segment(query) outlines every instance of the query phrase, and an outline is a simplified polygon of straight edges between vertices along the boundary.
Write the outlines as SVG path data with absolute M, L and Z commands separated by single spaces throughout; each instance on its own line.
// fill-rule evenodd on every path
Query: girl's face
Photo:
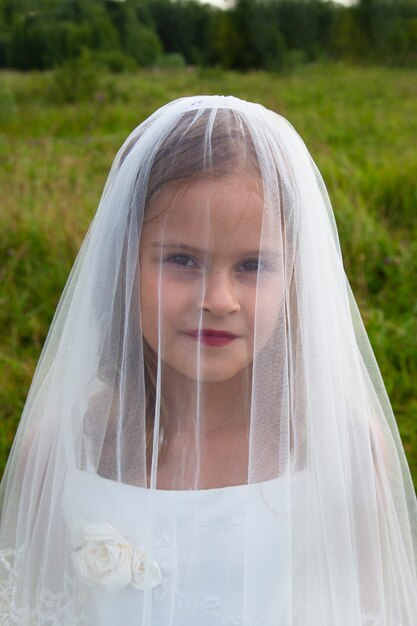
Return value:
M 160 352 L 162 361 L 186 377 L 203 382 L 221 382 L 235 376 L 253 361 L 254 355 L 263 348 L 273 331 L 282 302 L 282 280 L 281 227 L 266 226 L 263 199 L 255 184 L 249 178 L 234 176 L 213 180 L 197 180 L 180 188 L 167 187 L 157 195 L 148 208 L 142 230 L 140 249 L 140 287 L 142 330 L 144 338 L 156 353 Z M 256 318 L 256 349 L 254 346 Z M 161 330 L 158 339 L 158 326 Z

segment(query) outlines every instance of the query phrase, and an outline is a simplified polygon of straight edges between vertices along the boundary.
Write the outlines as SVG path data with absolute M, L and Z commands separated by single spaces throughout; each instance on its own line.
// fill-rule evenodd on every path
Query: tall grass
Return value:
M 231 93 L 245 99 L 258 101 L 286 116 L 303 137 L 327 184 L 338 224 L 346 270 L 362 314 L 393 405 L 414 480 L 417 487 L 417 235 L 417 153 L 414 140 L 417 136 L 417 74 L 412 70 L 365 68 L 322 64 L 299 68 L 290 75 L 275 75 L 261 72 L 244 75 L 213 70 L 175 70 L 117 75 L 100 75 L 92 93 L 81 84 L 79 102 L 70 102 L 59 90 L 59 78 L 52 73 L 23 75 L 2 73 L 0 91 L 0 188 L 1 198 L 0 247 L 0 327 L 1 331 L 0 358 L 0 470 L 4 467 L 37 361 L 57 303 L 76 254 L 96 208 L 113 156 L 129 131 L 161 104 L 178 96 L 200 93 Z

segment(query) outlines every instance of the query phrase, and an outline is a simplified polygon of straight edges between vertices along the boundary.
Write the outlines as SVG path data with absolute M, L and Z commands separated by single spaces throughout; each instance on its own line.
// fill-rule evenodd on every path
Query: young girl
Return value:
M 158 110 L 129 136 L 117 155 L 97 211 L 65 288 L 34 378 L 1 487 L 2 511 L 0 534 L 0 624 L 58 626 L 417 626 L 417 508 L 413 485 L 389 401 L 344 271 L 332 210 L 323 181 L 301 138 L 285 119 L 264 107 L 229 96 L 203 96 L 176 100 Z

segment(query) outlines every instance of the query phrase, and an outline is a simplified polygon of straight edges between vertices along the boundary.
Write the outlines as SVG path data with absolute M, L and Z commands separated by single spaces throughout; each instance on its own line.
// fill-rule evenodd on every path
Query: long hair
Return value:
M 219 109 L 213 121 L 209 119 L 212 114 L 210 110 L 202 111 L 196 121 L 194 111 L 186 112 L 155 154 L 149 174 L 145 204 L 143 210 L 143 224 L 148 220 L 149 207 L 161 191 L 171 187 L 176 189 L 202 179 L 216 179 L 233 175 L 246 176 L 262 189 L 261 172 L 258 157 L 250 131 L 235 111 L 228 109 Z M 106 389 L 93 396 L 90 401 L 88 412 L 92 417 L 97 413 L 102 395 L 112 393 L 114 398 L 114 413 L 109 421 L 98 470 L 101 475 L 111 474 L 112 460 L 114 453 L 114 431 L 111 426 L 117 416 L 117 398 L 120 391 L 120 368 L 114 356 L 118 354 L 117 338 L 122 335 L 126 311 L 123 299 L 124 289 L 124 266 L 122 262 L 119 274 L 117 294 L 122 310 L 118 329 L 110 329 L 108 348 L 102 355 L 99 370 L 99 379 L 108 385 Z M 154 421 L 156 390 L 157 355 L 142 336 L 141 341 L 128 347 L 136 355 L 141 350 L 144 366 L 144 387 L 146 407 L 146 457 L 149 470 L 154 442 Z M 159 458 L 163 458 L 168 442 L 165 427 L 168 410 L 162 393 L 160 411 L 160 424 L 158 436 Z M 120 157 L 120 166 L 141 138 L 140 133 L 135 141 L 130 143 Z M 285 193 L 277 189 L 281 197 L 281 203 L 285 211 Z M 292 319 L 291 333 L 297 333 L 296 325 Z M 132 210 L 137 209 L 137 201 L 133 197 Z M 134 458 L 134 441 L 132 447 L 130 458 Z M 292 278 L 289 286 L 292 293 L 294 282 Z M 285 218 L 282 214 L 282 226 L 285 230 Z M 279 185 L 281 180 L 277 171 Z M 88 435 L 88 424 L 85 429 Z

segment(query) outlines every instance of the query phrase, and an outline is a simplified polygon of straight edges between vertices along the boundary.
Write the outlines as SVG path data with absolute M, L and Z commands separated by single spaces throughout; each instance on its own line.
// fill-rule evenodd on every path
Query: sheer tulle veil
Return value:
M 417 503 L 411 477 L 391 405 L 344 270 L 334 216 L 324 182 L 302 139 L 286 119 L 262 106 L 230 96 L 183 97 L 160 108 L 134 130 L 117 153 L 96 212 L 66 284 L 36 370 L 1 485 L 0 568 L 0 624 L 30 625 L 137 624 L 143 626 L 253 626 L 417 626 Z M 188 498 L 185 518 L 175 515 L 182 498 Z M 228 524 L 218 522 L 222 506 L 228 508 Z M 209 557 L 201 550 L 213 538 L 214 548 Z M 232 507 L 239 497 L 239 515 Z

